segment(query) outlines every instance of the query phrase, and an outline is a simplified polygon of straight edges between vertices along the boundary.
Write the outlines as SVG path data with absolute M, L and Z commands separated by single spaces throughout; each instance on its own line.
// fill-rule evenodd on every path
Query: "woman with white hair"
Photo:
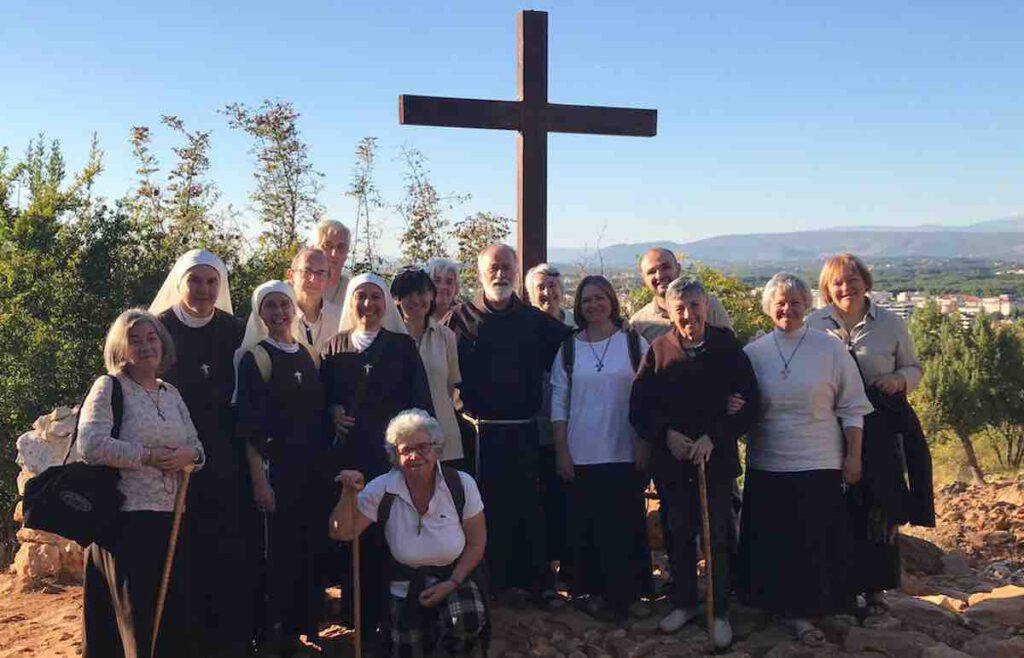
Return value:
M 824 332 L 805 326 L 804 317 L 812 303 L 808 285 L 794 274 L 778 273 L 767 283 L 762 296 L 762 308 L 775 325 L 774 330 L 747 345 L 745 349 L 756 374 L 761 396 L 760 416 L 749 433 L 740 546 L 741 581 L 751 604 L 787 619 L 795 636 L 809 647 L 824 644 L 824 635 L 808 619 L 852 610 L 852 593 L 846 580 L 849 539 L 843 493 L 845 486 L 860 481 L 863 417 L 873 411 L 854 362 L 841 343 Z
M 419 408 L 434 411 L 427 375 L 413 339 L 409 335 L 383 279 L 375 274 L 362 274 L 351 279 L 343 310 L 341 332 L 329 341 L 323 351 L 321 369 L 329 412 L 334 423 L 333 449 L 325 467 L 334 475 L 344 468 L 357 470 L 372 478 L 387 472 L 390 466 L 386 452 L 380 440 L 392 418 L 404 409 Z M 384 561 L 378 549 L 383 547 L 383 535 L 372 530 L 365 542 L 368 546 L 361 564 L 364 582 L 378 582 Z M 381 600 L 370 590 L 364 598 L 363 621 L 367 637 L 373 633 L 381 614 Z
M 488 626 L 487 597 L 477 569 L 483 558 L 486 544 L 486 527 L 481 496 L 472 476 L 438 464 L 444 445 L 444 434 L 438 422 L 422 409 L 410 409 L 397 414 L 387 426 L 385 446 L 392 469 L 364 485 L 363 473 L 347 469 L 338 476 L 344 490 L 330 518 L 329 536 L 340 541 L 352 541 L 373 523 L 383 527 L 388 555 L 383 584 L 388 594 L 383 637 L 388 645 L 387 654 L 395 657 L 433 655 L 434 649 L 447 655 L 469 655 L 477 649 Z
M 338 221 L 324 219 L 316 226 L 316 246 L 326 254 L 329 262 L 329 274 L 325 284 L 323 298 L 325 302 L 339 305 L 343 302 L 350 277 L 344 273 L 344 269 L 351 245 L 351 232 L 348 227 Z
M 177 260 L 149 308 L 167 329 L 173 340 L 177 358 L 162 376 L 180 390 L 206 453 L 206 467 L 190 479 L 189 508 L 203 512 L 186 515 L 192 539 L 192 604 L 196 625 L 193 640 L 199 654 L 242 655 L 251 640 L 251 621 L 248 607 L 236 605 L 235 597 L 252 579 L 237 556 L 244 553 L 245 543 L 242 535 L 244 446 L 233 440 L 233 412 L 230 401 L 235 384 L 234 354 L 242 340 L 246 324 L 233 314 L 227 271 L 222 259 L 205 249 L 192 249 Z
M 201 468 L 206 457 L 185 403 L 176 387 L 159 378 L 174 361 L 174 345 L 165 328 L 153 315 L 139 308 L 123 312 L 110 326 L 103 349 L 107 374 L 96 380 L 80 409 L 77 447 L 85 463 L 118 468 L 118 488 L 125 498 L 112 534 L 86 548 L 83 605 L 84 630 L 82 654 L 88 658 L 150 655 L 155 608 L 172 527 L 175 500 L 184 468 Z M 189 655 L 188 587 L 189 583 L 188 533 L 181 535 L 163 614 L 156 655 L 170 656 Z M 202 514 L 201 507 L 189 512 Z
M 237 434 L 246 445 L 254 504 L 264 515 L 266 570 L 266 628 L 262 634 L 262 651 L 288 653 L 297 649 L 300 634 L 315 638 L 324 593 L 318 586 L 318 571 L 328 544 L 322 532 L 328 482 L 316 482 L 329 447 L 323 390 L 315 360 L 307 345 L 297 341 L 295 327 L 298 320 L 294 290 L 285 282 L 271 280 L 255 288 L 245 337 L 234 358 L 237 365 Z
M 434 283 L 436 288 L 435 307 L 432 315 L 439 323 L 443 323 L 451 310 L 458 302 L 460 287 L 459 276 L 462 266 L 459 262 L 444 258 L 434 257 L 428 260 L 424 268 Z

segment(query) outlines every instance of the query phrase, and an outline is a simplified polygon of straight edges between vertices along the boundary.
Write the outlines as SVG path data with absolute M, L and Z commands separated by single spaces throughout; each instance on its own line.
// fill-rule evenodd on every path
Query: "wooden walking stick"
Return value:
M 706 582 L 705 601 L 707 630 L 709 638 L 713 638 L 714 608 L 714 592 L 713 561 L 711 547 L 710 525 L 705 466 L 705 462 L 699 462 L 698 467 L 699 495 L 702 521 L 702 548 L 704 553 L 706 569 Z
M 187 492 L 191 474 L 194 467 L 190 465 L 183 469 L 175 501 L 172 525 L 167 554 L 165 560 L 162 578 L 156 604 L 151 640 L 150 658 L 154 656 L 163 611 L 167 594 L 182 517 L 184 512 Z
M 361 627 L 361 588 L 360 565 L 360 534 L 354 534 L 352 544 L 353 582 L 353 602 L 354 636 L 354 646 L 355 658 L 361 658 L 361 642 L 362 638 Z M 357 497 L 353 494 L 351 509 L 352 528 L 355 528 L 357 505 Z

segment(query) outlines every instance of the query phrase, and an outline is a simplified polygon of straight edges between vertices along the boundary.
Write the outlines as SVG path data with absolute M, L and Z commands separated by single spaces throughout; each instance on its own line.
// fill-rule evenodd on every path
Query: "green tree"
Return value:
M 925 431 L 933 434 L 945 430 L 951 431 L 961 443 L 968 467 L 976 481 L 984 482 L 984 475 L 973 445 L 972 435 L 985 427 L 989 423 L 991 369 L 991 329 L 987 322 L 980 323 L 974 331 L 968 332 L 961 327 L 958 314 L 934 316 L 930 314 L 911 323 L 915 343 L 925 343 L 925 353 L 933 356 L 923 360 L 925 375 L 911 397 Z
M 718 270 L 697 261 L 694 266 L 697 277 L 708 292 L 718 298 L 729 313 L 735 333 L 741 344 L 746 344 L 760 332 L 772 330 L 772 323 L 761 309 L 760 298 L 756 291 L 736 277 L 727 275 Z
M 443 214 L 457 204 L 469 199 L 468 195 L 451 195 L 442 197 L 430 179 L 429 172 L 426 168 L 426 159 L 422 152 L 414 148 L 402 147 L 401 158 L 404 164 L 405 199 L 396 207 L 406 222 L 406 228 L 400 236 L 403 262 L 407 264 L 422 263 L 433 257 L 448 257 L 446 239 L 449 223 Z
M 456 259 L 464 265 L 460 275 L 461 284 L 465 291 L 474 291 L 477 285 L 477 254 L 490 244 L 503 243 L 509 236 L 511 222 L 509 218 L 489 212 L 478 212 L 454 223 L 452 234 L 456 244 Z
M 308 146 L 301 138 L 297 123 L 300 114 L 289 102 L 265 100 L 258 108 L 251 108 L 241 103 L 228 104 L 222 111 L 228 118 L 230 127 L 243 131 L 256 141 L 253 151 L 258 163 L 254 174 L 256 186 L 250 197 L 254 204 L 260 221 L 265 227 L 262 238 L 271 248 L 282 249 L 301 242 L 301 235 L 320 219 L 324 210 L 318 200 L 323 174 L 315 169 L 310 159 Z
M 379 150 L 378 138 L 369 136 L 363 138 L 357 143 L 355 151 L 355 164 L 351 183 L 345 194 L 356 201 L 356 220 L 352 236 L 351 253 L 350 258 L 352 271 L 358 274 L 365 272 L 381 272 L 384 264 L 378 249 L 381 229 L 372 214 L 385 206 L 383 199 L 374 176 L 377 155 Z

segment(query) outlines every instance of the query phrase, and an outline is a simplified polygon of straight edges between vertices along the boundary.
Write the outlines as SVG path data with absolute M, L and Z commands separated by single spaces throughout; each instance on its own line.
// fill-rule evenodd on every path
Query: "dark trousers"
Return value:
M 869 593 L 898 588 L 901 583 L 901 564 L 899 548 L 899 526 L 889 520 L 889 516 L 881 505 L 870 497 L 870 493 L 861 484 L 848 487 L 846 499 L 850 522 L 851 546 L 850 554 L 851 564 L 849 585 L 854 593 Z
M 536 423 L 514 425 L 480 425 L 480 472 L 477 480 L 488 516 L 487 564 L 492 592 L 498 592 L 510 588 L 536 589 L 542 585 L 544 565 L 543 552 L 543 529 L 538 491 L 537 466 L 538 443 Z
M 544 556 L 547 561 L 558 560 L 564 562 L 567 556 L 566 545 L 566 531 L 568 498 L 565 485 L 556 472 L 556 452 L 554 446 L 541 446 L 539 450 L 539 476 L 541 504 L 544 518 L 545 538 L 545 547 Z
M 662 503 L 672 535 L 672 542 L 668 548 L 670 567 L 674 583 L 672 602 L 675 608 L 688 608 L 698 604 L 697 573 L 697 543 L 702 531 L 702 521 L 698 481 L 695 470 L 678 461 L 666 450 L 656 450 L 652 456 Z M 714 477 L 710 472 L 707 484 L 715 616 L 722 617 L 728 612 L 728 597 L 731 587 L 730 564 L 730 527 L 732 523 L 732 478 Z
M 120 513 L 117 535 L 110 540 L 106 549 L 92 543 L 86 551 L 84 573 L 82 656 L 88 658 L 149 658 L 155 610 L 169 542 L 172 519 L 172 513 L 139 511 Z M 183 531 L 179 537 L 175 560 L 161 622 L 155 656 L 173 658 L 189 655 L 189 584 L 188 533 Z
M 650 581 L 650 558 L 646 543 L 645 511 L 643 493 L 644 479 L 631 462 L 575 466 L 575 477 L 570 492 L 569 519 L 569 542 L 573 568 L 572 588 L 575 594 L 599 595 L 605 598 L 610 608 L 621 614 L 648 589 Z

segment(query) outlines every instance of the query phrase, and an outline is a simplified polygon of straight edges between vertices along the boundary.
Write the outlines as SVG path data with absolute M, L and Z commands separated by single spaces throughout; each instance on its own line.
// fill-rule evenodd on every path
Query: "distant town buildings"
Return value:
M 918 291 L 906 291 L 895 293 L 887 291 L 871 291 L 869 295 L 872 302 L 895 313 L 904 319 L 908 319 L 916 308 L 920 308 L 933 301 L 937 304 L 941 313 L 948 314 L 957 311 L 966 324 L 981 314 L 1003 318 L 1010 318 L 1016 316 L 1021 308 L 1021 303 L 1010 295 L 1005 294 L 991 297 L 981 297 L 963 294 L 949 294 L 931 295 Z M 819 290 L 814 290 L 815 307 L 825 306 Z

